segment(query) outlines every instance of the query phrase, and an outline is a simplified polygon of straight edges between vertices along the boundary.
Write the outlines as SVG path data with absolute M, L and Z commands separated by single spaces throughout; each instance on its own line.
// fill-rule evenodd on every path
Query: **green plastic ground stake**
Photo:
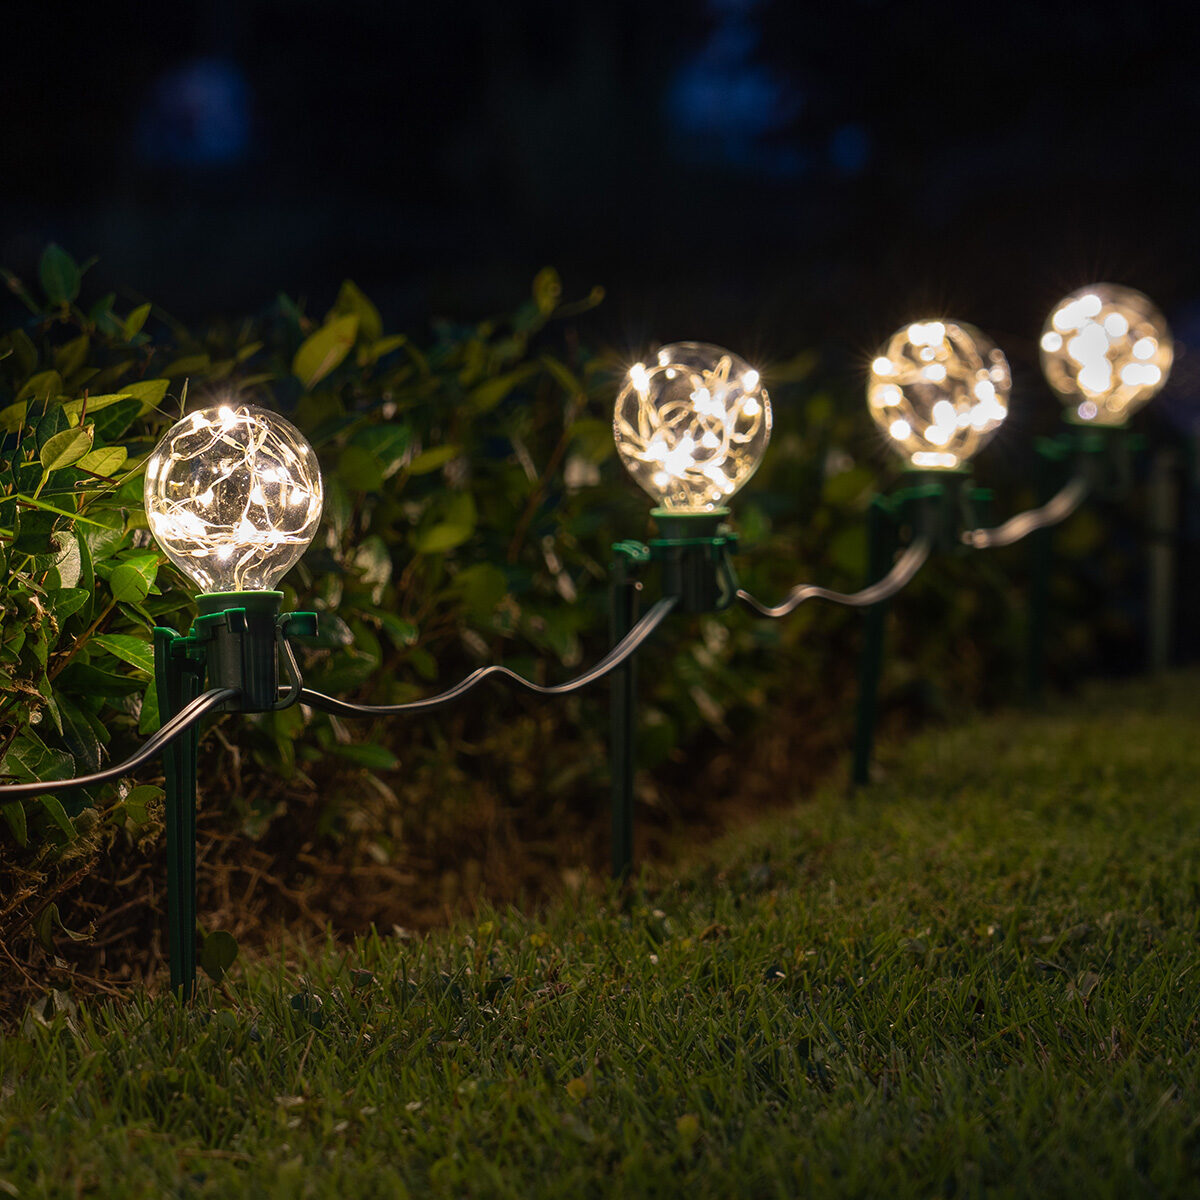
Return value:
M 172 991 L 186 1000 L 193 996 L 195 980 L 195 836 L 197 729 L 195 724 L 164 749 L 165 801 L 167 868 L 168 945 Z M 190 640 L 167 628 L 154 629 L 156 691 L 159 705 L 160 724 L 165 724 L 201 692 L 204 670 L 203 654 Z
M 1027 602 L 1026 692 L 1028 705 L 1040 706 L 1044 695 L 1047 628 L 1054 528 L 1046 527 L 1034 531 L 1029 538 L 1029 588 Z M 1057 489 L 1055 465 L 1064 457 L 1057 452 L 1060 444 L 1044 449 L 1039 442 L 1035 465 L 1035 498 L 1038 506 L 1045 505 Z
M 612 838 L 611 859 L 613 876 L 618 879 L 627 878 L 633 864 L 633 803 L 635 752 L 636 654 L 611 674 L 610 738 L 611 834 Z M 637 543 L 621 543 L 615 546 L 610 601 L 610 643 L 615 646 L 628 634 L 635 621 L 637 592 L 641 585 L 630 574 L 630 567 L 649 560 L 647 548 Z
M 310 636 L 316 632 L 316 615 L 309 613 L 280 614 L 282 592 L 236 592 L 204 594 L 197 597 L 198 616 L 186 636 L 167 628 L 154 629 L 155 673 L 161 727 L 201 693 L 207 676 L 210 687 L 236 688 L 239 696 L 226 702 L 218 711 L 261 712 L 281 708 L 297 700 L 302 682 L 288 640 L 289 636 Z M 164 749 L 166 808 L 168 931 L 171 987 L 185 1002 L 194 996 L 196 979 L 196 823 L 198 726 L 194 724 Z M 281 652 L 290 688 L 280 697 L 278 664 Z
M 647 544 L 628 540 L 613 545 L 610 609 L 610 632 L 613 647 L 634 627 L 641 572 L 652 563 L 658 566 L 662 597 L 678 599 L 677 611 L 692 614 L 719 611 L 731 606 L 737 595 L 737 579 L 731 556 L 738 537 L 722 524 L 730 511 L 723 509 L 700 513 L 685 513 L 656 508 L 652 513 L 661 536 Z M 611 673 L 610 748 L 612 871 L 615 878 L 626 879 L 633 869 L 634 787 L 636 756 L 636 654 Z
M 970 469 L 965 467 L 953 470 L 907 470 L 903 486 L 890 496 L 874 496 L 868 512 L 868 586 L 876 583 L 890 572 L 904 533 L 927 538 L 935 552 L 963 554 L 962 530 L 977 527 L 991 505 L 991 490 L 973 487 Z M 869 783 L 878 715 L 880 683 L 884 659 L 885 633 L 889 603 L 884 601 L 865 608 L 851 775 L 853 788 Z
M 889 507 L 898 526 L 907 526 L 929 538 L 936 553 L 963 553 L 962 531 L 984 524 L 987 511 L 991 507 L 992 494 L 990 490 L 972 486 L 972 476 L 968 466 L 952 470 L 912 470 L 904 473 L 904 486 L 889 496 Z
M 1040 438 L 1035 445 L 1036 494 L 1039 506 L 1048 501 L 1072 469 L 1085 480 L 1089 494 L 1119 501 L 1132 489 L 1137 455 L 1145 448 L 1145 437 L 1124 426 L 1100 426 L 1080 422 L 1066 416 L 1066 428 L 1053 437 Z M 1026 692 L 1029 704 L 1038 706 L 1044 697 L 1051 578 L 1053 567 L 1053 527 L 1036 530 L 1029 538 L 1029 581 L 1026 662 Z
M 854 787 L 866 785 L 869 781 L 878 706 L 878 695 L 883 658 L 884 640 L 888 603 L 880 602 L 864 610 L 863 646 L 860 655 L 859 684 L 852 766 L 852 783 Z M 874 496 L 867 515 L 868 556 L 867 585 L 874 584 L 884 577 L 890 568 L 897 541 L 897 524 L 891 502 L 885 496 Z
M 731 556 L 738 537 L 722 524 L 729 513 L 728 508 L 701 513 L 681 513 L 665 509 L 654 509 L 651 514 L 659 527 L 660 537 L 649 542 L 650 558 L 660 566 L 662 595 L 679 597 L 678 612 L 701 613 L 720 611 L 730 606 L 736 597 L 737 579 Z

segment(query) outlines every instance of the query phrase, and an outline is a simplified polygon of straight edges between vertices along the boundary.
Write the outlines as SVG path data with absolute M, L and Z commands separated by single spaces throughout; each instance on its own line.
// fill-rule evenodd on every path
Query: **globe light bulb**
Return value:
M 917 321 L 895 332 L 871 363 L 867 400 L 872 417 L 886 434 L 892 447 L 916 469 L 957 469 L 969 460 L 990 438 L 1006 417 L 1012 376 L 1005 355 L 980 331 L 965 323 L 946 320 Z
M 1073 420 L 1106 426 L 1121 426 L 1165 385 L 1173 360 L 1173 343 L 1167 322 L 1155 305 L 1139 291 L 1111 284 L 1094 284 L 1071 293 L 1055 306 L 1045 325 L 1040 341 L 1042 369 L 1049 384 L 1061 395 Z
M 680 513 L 704 513 L 719 509 L 752 477 L 767 447 L 772 421 L 770 402 L 758 371 L 737 355 L 709 343 L 681 342 L 662 347 L 651 363 L 638 363 L 631 367 L 617 398 L 614 413 L 614 437 L 619 454 L 634 480 L 663 508 Z
M 323 485 L 314 450 L 292 423 L 271 412 L 243 404 L 229 403 L 190 413 L 171 427 L 157 444 L 147 463 L 144 494 L 150 529 L 165 554 L 206 593 L 271 590 L 301 556 L 316 532 L 322 511 Z

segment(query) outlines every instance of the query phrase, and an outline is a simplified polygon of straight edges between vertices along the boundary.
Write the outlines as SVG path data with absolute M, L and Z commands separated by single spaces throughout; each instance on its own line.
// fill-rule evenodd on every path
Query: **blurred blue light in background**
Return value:
M 251 144 L 250 116 L 251 92 L 246 76 L 234 62 L 221 58 L 198 58 L 168 72 L 155 82 L 139 118 L 136 133 L 137 156 L 145 165 L 190 168 L 212 168 L 236 164 L 246 158 Z
M 808 156 L 795 147 L 771 139 L 784 132 L 803 106 L 803 96 L 794 85 L 767 66 L 754 62 L 762 36 L 753 16 L 760 0 L 709 0 L 717 21 L 705 45 L 678 69 L 667 93 L 667 112 L 679 159 L 694 165 L 735 166 L 768 176 L 797 177 L 808 168 Z
M 830 140 L 829 148 L 832 165 L 841 174 L 849 176 L 860 175 L 866 168 L 870 157 L 871 141 L 869 133 L 863 125 L 856 123 L 847 123 L 835 130 Z

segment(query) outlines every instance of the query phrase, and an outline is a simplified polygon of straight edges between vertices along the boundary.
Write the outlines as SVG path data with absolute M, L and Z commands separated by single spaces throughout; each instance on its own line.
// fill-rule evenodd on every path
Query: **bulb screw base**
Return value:
M 1122 498 L 1133 486 L 1136 456 L 1147 446 L 1145 436 L 1130 429 L 1126 424 L 1102 425 L 1081 422 L 1068 414 L 1065 419 L 1066 428 L 1056 435 L 1039 439 L 1035 448 L 1040 457 L 1049 462 L 1074 467 L 1085 478 L 1090 493 L 1111 498 Z
M 645 545 L 639 542 L 620 542 L 613 546 L 619 575 L 624 580 L 633 569 L 652 562 L 660 566 L 662 596 L 678 598 L 677 612 L 702 613 L 724 610 L 734 602 L 738 586 L 732 555 L 738 537 L 723 524 L 730 510 L 722 508 L 703 512 L 682 512 L 670 509 L 656 509 L 651 512 L 662 536 Z
M 964 553 L 961 531 L 989 524 L 988 515 L 993 495 L 991 490 L 972 486 L 972 476 L 969 466 L 955 469 L 922 470 L 916 469 L 905 471 L 904 478 L 906 486 L 890 496 L 876 498 L 886 505 L 895 523 L 911 523 L 918 534 L 929 538 L 934 548 L 941 553 Z
M 162 640 L 168 659 L 207 679 L 209 687 L 237 688 L 239 696 L 226 702 L 219 711 L 264 712 L 288 706 L 298 698 L 301 685 L 299 670 L 288 637 L 315 635 L 316 613 L 280 613 L 284 593 L 273 591 L 205 593 L 197 597 L 198 614 L 187 637 L 170 630 L 156 630 L 156 643 Z M 281 656 L 290 689 L 280 697 L 279 664 Z
M 198 597 L 199 614 L 190 635 L 203 643 L 210 687 L 237 687 L 241 694 L 238 700 L 227 702 L 226 711 L 258 712 L 270 710 L 277 705 L 279 688 L 277 644 L 278 623 L 283 596 L 280 592 L 235 593 L 206 594 Z

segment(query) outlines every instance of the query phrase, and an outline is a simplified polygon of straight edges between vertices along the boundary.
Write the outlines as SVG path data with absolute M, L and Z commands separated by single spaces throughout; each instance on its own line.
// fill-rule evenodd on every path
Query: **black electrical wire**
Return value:
M 358 717 L 412 714 L 432 710 L 453 702 L 490 677 L 502 678 L 527 691 L 542 695 L 563 695 L 582 689 L 605 676 L 633 655 L 648 639 L 676 605 L 678 597 L 667 597 L 656 602 L 617 645 L 587 672 L 565 683 L 545 686 L 534 683 L 506 667 L 495 665 L 480 668 L 445 692 L 406 703 L 374 706 L 351 703 L 304 688 L 298 697 L 301 704 L 339 716 Z
M 778 618 L 788 615 L 801 604 L 811 599 L 820 599 L 851 607 L 869 607 L 893 596 L 909 583 L 928 559 L 931 549 L 930 539 L 922 536 L 917 538 L 908 546 L 887 575 L 877 582 L 855 593 L 841 593 L 813 585 L 800 585 L 792 589 L 785 601 L 773 607 L 764 604 L 743 589 L 737 592 L 737 599 L 759 617 Z
M 225 702 L 238 696 L 238 689 L 219 688 L 207 691 L 192 701 L 158 730 L 128 760 L 93 774 L 61 780 L 37 781 L 12 785 L 0 785 L 0 800 L 7 800 L 98 785 L 120 778 L 157 755 L 159 751 L 207 714 Z
M 1076 511 L 1088 493 L 1088 482 L 1080 475 L 1069 481 L 1055 496 L 1042 506 L 1017 515 L 995 528 L 970 530 L 962 532 L 962 543 L 977 549 L 1004 547 L 1016 543 L 1035 531 L 1060 523 Z

